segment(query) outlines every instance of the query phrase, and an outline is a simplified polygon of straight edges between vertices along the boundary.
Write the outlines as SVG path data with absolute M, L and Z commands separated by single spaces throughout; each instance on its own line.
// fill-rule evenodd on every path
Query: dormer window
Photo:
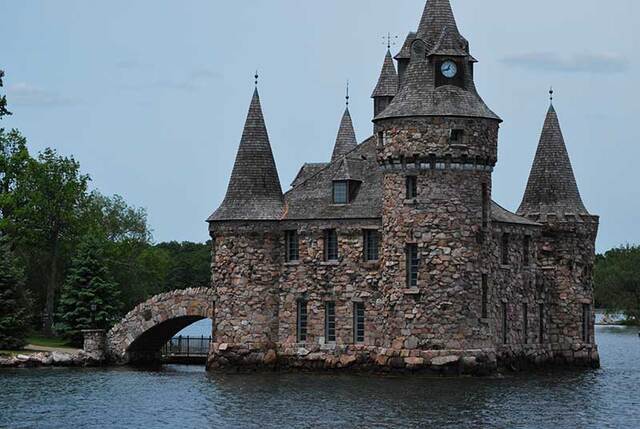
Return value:
M 452 145 L 463 145 L 464 143 L 464 130 L 460 129 L 451 129 L 450 131 L 449 140 L 449 144 Z
M 333 182 L 332 196 L 333 204 L 340 205 L 344 205 L 352 203 L 356 196 L 360 183 L 359 181 L 353 180 L 338 180 Z

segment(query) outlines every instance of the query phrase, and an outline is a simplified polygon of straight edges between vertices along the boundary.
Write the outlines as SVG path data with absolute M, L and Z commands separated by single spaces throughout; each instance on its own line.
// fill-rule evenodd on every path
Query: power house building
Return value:
M 374 93 L 374 135 L 358 144 L 348 108 L 342 119 L 330 162 L 303 165 L 288 192 L 282 192 L 256 88 L 254 93 L 225 199 L 208 220 L 213 241 L 212 278 L 215 291 L 214 341 L 207 364 L 210 370 L 280 368 L 428 371 L 485 374 L 503 366 L 516 367 L 550 365 L 599 366 L 599 358 L 594 339 L 592 275 L 599 218 L 589 213 L 582 202 L 554 107 L 549 109 L 519 212 L 513 214 L 492 201 L 492 173 L 496 165 L 500 118 L 483 102 L 474 85 L 475 58 L 471 55 L 469 42 L 460 34 L 448 0 L 428 0 L 416 32 L 411 32 L 394 60 L 388 51 Z

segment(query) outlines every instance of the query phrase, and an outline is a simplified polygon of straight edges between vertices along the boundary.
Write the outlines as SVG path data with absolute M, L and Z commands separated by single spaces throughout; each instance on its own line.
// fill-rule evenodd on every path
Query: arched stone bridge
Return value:
M 107 352 L 110 360 L 120 363 L 128 363 L 144 361 L 152 361 L 158 359 L 162 346 L 183 329 L 193 323 L 206 318 L 213 319 L 214 311 L 214 288 L 193 288 L 160 294 L 139 305 L 130 312 L 107 333 Z

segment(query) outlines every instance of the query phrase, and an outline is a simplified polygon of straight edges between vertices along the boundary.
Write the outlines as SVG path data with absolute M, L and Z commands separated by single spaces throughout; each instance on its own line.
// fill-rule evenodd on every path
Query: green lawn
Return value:
M 71 347 L 67 340 L 62 338 L 50 337 L 46 337 L 39 335 L 34 335 L 26 338 L 28 344 L 46 347 L 62 348 L 67 347 Z

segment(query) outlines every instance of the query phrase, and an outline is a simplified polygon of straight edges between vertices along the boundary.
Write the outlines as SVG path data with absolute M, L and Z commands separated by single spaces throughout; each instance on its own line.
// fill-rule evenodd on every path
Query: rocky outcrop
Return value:
M 82 350 L 71 353 L 55 351 L 51 352 L 41 352 L 30 354 L 18 354 L 14 356 L 0 356 L 0 368 L 24 368 L 47 367 L 51 366 L 58 367 L 91 367 L 100 366 L 105 363 L 104 357 L 99 354 L 88 353 Z

